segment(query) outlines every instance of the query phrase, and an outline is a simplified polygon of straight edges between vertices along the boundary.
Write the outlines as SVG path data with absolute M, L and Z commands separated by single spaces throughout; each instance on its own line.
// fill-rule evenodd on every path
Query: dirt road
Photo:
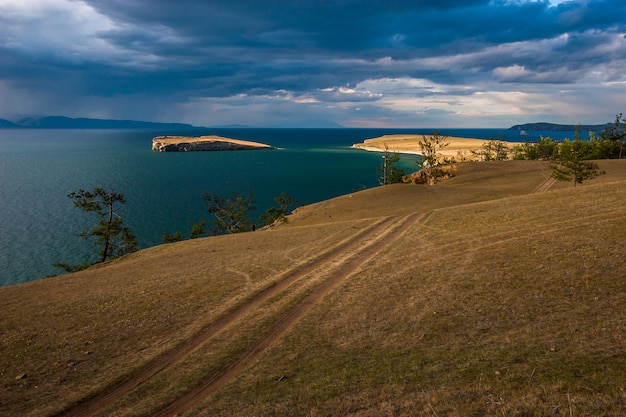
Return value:
M 273 283 L 227 313 L 208 324 L 193 336 L 173 349 L 156 358 L 102 390 L 57 414 L 58 417 L 89 416 L 111 405 L 165 369 L 182 360 L 217 334 L 248 315 L 256 314 L 258 307 L 271 298 L 295 291 L 311 291 L 287 311 L 265 332 L 247 346 L 239 355 L 208 374 L 198 385 L 171 402 L 160 407 L 152 412 L 152 416 L 172 416 L 179 415 L 199 404 L 206 398 L 245 369 L 247 365 L 260 356 L 269 347 L 292 327 L 295 323 L 324 297 L 367 262 L 400 237 L 405 231 L 422 218 L 422 214 L 416 213 L 409 216 L 400 218 L 390 217 L 384 218 L 374 223 L 367 229 L 348 238 L 342 243 L 308 263 L 283 273 Z M 315 282 L 316 286 L 311 290 L 305 285 L 294 290 L 294 284 L 302 280 Z

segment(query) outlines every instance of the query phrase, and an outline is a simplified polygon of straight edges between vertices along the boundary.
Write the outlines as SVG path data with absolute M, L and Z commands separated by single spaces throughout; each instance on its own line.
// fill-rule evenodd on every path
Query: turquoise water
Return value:
M 432 129 L 416 130 L 338 129 L 218 129 L 171 132 L 166 134 L 194 135 L 212 134 L 267 143 L 280 149 L 268 151 L 208 152 L 186 153 L 160 153 L 151 151 L 151 139 L 165 132 L 138 130 L 70 130 L 2 129 L 0 133 L 0 286 L 12 285 L 59 273 L 51 264 L 57 261 L 79 263 L 95 255 L 96 249 L 76 234 L 96 224 L 96 218 L 73 207 L 67 196 L 68 192 L 103 186 L 124 194 L 127 202 L 120 210 L 126 224 L 132 228 L 142 248 L 160 244 L 164 233 L 188 232 L 191 224 L 203 218 L 209 220 L 202 199 L 203 193 L 209 192 L 227 196 L 234 192 L 246 195 L 252 190 L 258 209 L 255 218 L 273 204 L 273 198 L 284 192 L 298 200 L 300 206 L 378 185 L 377 168 L 382 161 L 379 154 L 350 149 L 350 145 L 382 134 L 401 133 L 431 133 Z M 495 129 L 441 130 L 449 136 L 496 137 L 502 132 Z M 409 171 L 416 167 L 414 156 L 405 156 L 401 164 Z M 509 132 L 509 140 L 519 140 L 518 132 Z

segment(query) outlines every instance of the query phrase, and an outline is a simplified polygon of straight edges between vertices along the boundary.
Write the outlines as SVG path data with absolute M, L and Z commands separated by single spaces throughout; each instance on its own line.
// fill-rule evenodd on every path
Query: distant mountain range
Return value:
M 44 117 L 30 117 L 22 119 L 14 123 L 4 119 L 0 119 L 0 128 L 27 128 L 50 129 L 161 129 L 191 129 L 200 128 L 189 124 L 175 123 L 165 123 L 125 120 L 96 119 L 84 118 L 71 118 L 59 116 L 48 116 Z
M 518 125 L 515 125 L 509 128 L 509 130 L 530 131 L 575 131 L 578 127 L 582 133 L 590 131 L 602 131 L 608 124 L 592 125 L 570 125 L 556 124 L 544 122 L 538 122 L 536 123 L 530 123 Z
M 28 117 L 15 122 L 0 118 L 0 128 L 27 128 L 50 129 L 156 129 L 163 130 L 186 129 L 199 129 L 204 127 L 193 126 L 189 124 L 175 123 L 166 123 L 126 120 L 97 119 L 85 118 L 72 118 L 60 116 L 46 116 L 44 117 Z M 543 122 L 515 125 L 507 130 L 530 131 L 575 131 L 579 126 L 575 125 L 570 125 L 556 124 Z M 580 125 L 581 132 L 596 131 L 602 131 L 608 124 L 599 124 L 597 125 Z M 249 127 L 242 125 L 218 126 L 221 127 Z
M 20 126 L 14 123 L 7 120 L 3 119 L 0 118 L 0 128 L 19 128 Z

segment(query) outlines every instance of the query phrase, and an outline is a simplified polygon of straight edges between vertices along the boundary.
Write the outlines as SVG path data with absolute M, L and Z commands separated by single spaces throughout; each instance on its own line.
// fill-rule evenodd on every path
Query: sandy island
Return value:
M 274 149 L 269 145 L 261 143 L 249 141 L 234 139 L 213 135 L 210 136 L 191 137 L 181 136 L 161 136 L 153 138 L 152 145 L 152 150 L 163 152 L 178 152 L 201 151 L 216 151 L 241 150 Z
M 410 135 L 398 134 L 394 135 L 386 135 L 379 137 L 365 140 L 363 143 L 353 144 L 352 148 L 378 152 L 383 152 L 387 146 L 388 151 L 409 154 L 421 154 L 419 142 L 424 135 L 408 134 Z M 471 153 L 471 150 L 479 150 L 488 140 L 447 136 L 444 140 L 450 144 L 439 153 L 444 156 L 455 157 L 462 156 L 462 159 L 469 160 L 480 159 Z M 521 142 L 506 142 L 511 147 L 521 145 Z

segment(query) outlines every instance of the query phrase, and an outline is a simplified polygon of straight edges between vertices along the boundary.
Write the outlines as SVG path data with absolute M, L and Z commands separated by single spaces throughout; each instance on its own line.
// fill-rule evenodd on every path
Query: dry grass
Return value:
M 187 338 L 204 325 L 278 279 L 281 274 L 306 263 L 383 216 L 428 211 L 427 217 L 323 300 L 254 364 L 190 415 L 355 415 L 451 415 L 548 416 L 558 406 L 561 414 L 623 416 L 626 412 L 626 261 L 624 250 L 626 226 L 626 164 L 622 161 L 600 161 L 608 174 L 574 189 L 560 182 L 549 193 L 527 195 L 549 176 L 546 163 L 520 162 L 460 164 L 457 177 L 434 187 L 406 185 L 380 187 L 299 209 L 288 225 L 272 230 L 158 246 L 83 272 L 0 289 L 0 342 L 2 347 L 0 415 L 46 416 L 98 389 Z M 308 281 L 262 304 L 256 314 L 237 324 L 97 415 L 139 415 L 186 390 L 264 331 L 307 292 Z
M 20 410 L 22 415 L 45 415 L 109 383 L 128 371 L 187 338 L 213 317 L 241 302 L 261 288 L 270 285 L 279 273 L 316 256 L 321 251 L 367 226 L 369 222 L 359 221 L 318 227 L 307 227 L 194 240 L 144 250 L 112 263 L 78 273 L 0 289 L 2 364 L 0 371 L 6 395 L 0 413 Z M 26 374 L 26 378 L 15 380 L 21 374 Z
M 625 413 L 626 363 L 626 258 L 623 251 L 626 228 L 626 190 L 623 183 L 474 204 L 433 211 L 424 224 L 418 226 L 332 295 L 262 360 L 196 415 L 346 415 L 367 416 L 390 415 L 512 415 L 537 416 L 550 415 L 556 405 L 564 415 L 592 415 L 621 416 Z
M 551 176 L 548 162 L 526 161 L 464 163 L 455 165 L 456 175 L 453 179 L 441 182 L 435 187 L 408 186 L 399 184 L 376 188 L 339 197 L 297 209 L 291 217 L 293 224 L 317 224 L 329 222 L 390 215 L 404 215 L 417 211 L 425 212 L 436 208 L 447 207 L 530 193 L 539 184 Z

